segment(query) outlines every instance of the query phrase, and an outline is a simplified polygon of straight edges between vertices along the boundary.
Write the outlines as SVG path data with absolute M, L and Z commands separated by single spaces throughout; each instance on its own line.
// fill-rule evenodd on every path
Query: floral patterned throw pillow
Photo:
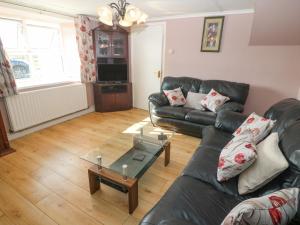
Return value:
M 165 90 L 163 91 L 165 95 L 166 95 L 171 106 L 181 106 L 186 104 L 186 100 L 182 92 L 181 88 L 176 88 L 178 89 L 170 90 Z
M 234 136 L 238 136 L 246 130 L 250 130 L 254 138 L 254 140 L 255 144 L 256 144 L 264 139 L 270 132 L 274 126 L 275 125 L 275 121 L 268 119 L 265 118 L 260 116 L 255 113 L 252 113 L 244 122 L 233 134 Z
M 207 95 L 201 102 L 201 105 L 211 111 L 216 113 L 217 109 L 223 105 L 226 102 L 230 100 L 231 99 L 227 97 L 222 95 L 213 89 L 211 89 L 211 90 Z
M 251 165 L 253 164 L 257 157 L 256 147 L 253 142 L 253 138 L 250 131 L 245 131 L 244 133 L 234 138 L 225 146 L 221 152 L 219 159 L 217 173 L 217 180 L 220 182 L 228 180 L 238 175 L 245 170 Z
M 299 188 L 292 188 L 288 189 L 284 189 L 280 191 L 258 198 L 254 198 L 246 200 L 242 202 L 238 205 L 228 214 L 224 220 L 221 225 L 280 225 L 288 225 L 290 221 L 294 218 L 297 212 L 299 200 Z

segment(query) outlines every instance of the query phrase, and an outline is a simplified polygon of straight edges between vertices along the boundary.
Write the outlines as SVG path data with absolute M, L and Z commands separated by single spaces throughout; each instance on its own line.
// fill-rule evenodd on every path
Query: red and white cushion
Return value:
M 220 182 L 228 180 L 238 175 L 245 170 L 251 165 L 253 164 L 257 157 L 256 147 L 254 143 L 253 144 L 253 139 L 250 131 L 245 131 L 244 133 L 232 139 L 222 150 L 219 158 L 217 174 L 217 180 Z
M 227 97 L 222 95 L 213 89 L 211 89 L 211 90 L 207 95 L 201 102 L 201 105 L 211 111 L 216 113 L 216 110 L 220 107 L 226 102 L 230 100 L 231 99 Z
M 186 104 L 186 100 L 181 90 L 181 88 L 176 88 L 178 89 L 170 90 L 164 90 L 164 94 L 166 95 L 171 106 L 179 106 L 184 105 Z
M 284 189 L 262 197 L 249 199 L 242 202 L 233 209 L 231 211 L 224 220 L 221 225 L 249 225 L 247 224 L 256 225 L 288 225 L 295 216 L 297 212 L 299 199 L 299 188 L 291 188 L 289 189 Z
M 254 140 L 254 141 L 256 144 L 265 138 L 270 132 L 274 126 L 275 122 L 275 121 L 268 119 L 265 118 L 260 116 L 255 113 L 252 113 L 244 122 L 233 134 L 234 136 L 238 136 L 242 133 L 247 130 L 250 130 L 253 136 Z

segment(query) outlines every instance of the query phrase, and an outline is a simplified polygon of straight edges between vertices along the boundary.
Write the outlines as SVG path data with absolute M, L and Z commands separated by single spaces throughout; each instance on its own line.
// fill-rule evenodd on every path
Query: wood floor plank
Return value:
M 86 174 L 87 173 L 82 170 L 74 166 L 63 160 L 60 160 L 52 155 L 52 154 L 48 152 L 48 153 L 43 150 L 39 149 L 32 145 L 28 145 L 28 147 L 23 147 L 22 150 L 23 154 L 29 157 L 42 164 L 46 167 L 61 175 L 70 180 L 77 185 L 85 189 L 85 190 L 89 190 L 88 181 L 88 179 Z M 18 148 L 18 145 L 17 144 L 14 146 Z M 63 156 L 63 151 L 62 154 Z
M 83 212 L 66 201 L 56 195 L 53 194 L 38 203 L 37 206 L 45 213 L 59 224 L 62 225 L 84 225 L 103 225 L 102 223 L 98 222 L 92 218 L 87 215 Z
M 0 209 L 9 219 L 13 223 L 20 225 L 55 225 L 56 223 L 27 200 L 24 198 L 15 190 L 7 184 L 0 178 Z
M 0 159 L 0 178 L 16 190 L 25 198 L 34 204 L 46 197 L 51 193 L 42 185 L 23 172 L 23 171 L 6 162 L 4 159 Z
M 140 219 L 138 219 L 132 216 L 129 216 L 125 223 L 122 225 L 138 225 L 140 221 Z
M 139 182 L 139 205 L 132 215 L 128 215 L 128 202 L 127 195 L 102 184 L 101 190 L 90 196 L 89 191 L 87 170 L 92 164 L 79 158 L 81 156 L 101 146 L 107 153 L 108 157 L 114 157 L 119 154 L 122 149 L 132 147 L 132 140 L 123 134 L 133 132 L 143 124 L 150 122 L 148 112 L 142 110 L 134 109 L 133 110 L 108 113 L 91 113 L 42 130 L 13 141 L 12 146 L 18 151 L 0 159 L 0 220 L 0 224 L 11 225 L 69 224 L 122 225 L 137 225 L 140 220 L 154 205 L 162 196 L 172 184 L 190 159 L 196 148 L 200 143 L 200 139 L 176 133 L 171 140 L 171 161 L 168 167 L 164 167 L 164 156 L 159 157 Z M 153 128 L 154 132 L 159 132 L 160 128 Z
M 15 224 L 5 215 L 4 215 L 0 217 L 0 225 L 17 225 Z
M 89 192 L 82 189 L 61 177 L 55 174 L 50 175 L 42 177 L 40 181 L 42 183 L 51 190 L 62 198 L 69 202 L 73 205 L 80 209 L 90 216 L 94 218 L 95 220 L 99 220 L 103 223 L 108 225 L 111 224 L 122 224 L 126 220 L 128 216 L 128 212 L 127 208 L 122 210 L 116 207 L 112 204 L 94 196 L 89 194 Z
M 41 165 L 35 162 L 30 158 L 25 156 L 21 151 L 18 151 L 13 154 L 8 155 L 5 157 L 5 161 L 8 162 L 18 168 L 24 171 L 32 172 L 38 169 Z

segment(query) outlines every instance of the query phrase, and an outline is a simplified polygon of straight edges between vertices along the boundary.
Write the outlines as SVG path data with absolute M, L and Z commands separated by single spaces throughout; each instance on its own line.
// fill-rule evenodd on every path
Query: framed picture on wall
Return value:
M 202 40 L 201 51 L 204 52 L 219 52 L 220 50 L 222 35 L 224 20 L 224 16 L 219 16 L 217 17 L 205 17 L 204 22 Z

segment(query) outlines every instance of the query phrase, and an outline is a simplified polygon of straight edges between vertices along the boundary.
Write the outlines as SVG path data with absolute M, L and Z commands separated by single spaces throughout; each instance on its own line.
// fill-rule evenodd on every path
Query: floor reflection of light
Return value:
M 129 127 L 124 131 L 122 133 L 132 134 L 136 134 L 140 133 L 140 129 L 144 127 L 148 124 L 150 123 L 148 122 L 139 122 L 137 123 L 136 123 Z
M 151 122 L 151 119 L 148 117 L 146 118 L 140 122 L 138 122 L 132 125 L 122 132 L 122 133 L 127 134 L 140 134 L 141 132 L 142 127 L 145 135 L 157 135 L 163 133 L 169 136 L 178 135 L 176 136 L 181 135 L 169 130 L 163 129 L 158 127 L 154 127 Z

